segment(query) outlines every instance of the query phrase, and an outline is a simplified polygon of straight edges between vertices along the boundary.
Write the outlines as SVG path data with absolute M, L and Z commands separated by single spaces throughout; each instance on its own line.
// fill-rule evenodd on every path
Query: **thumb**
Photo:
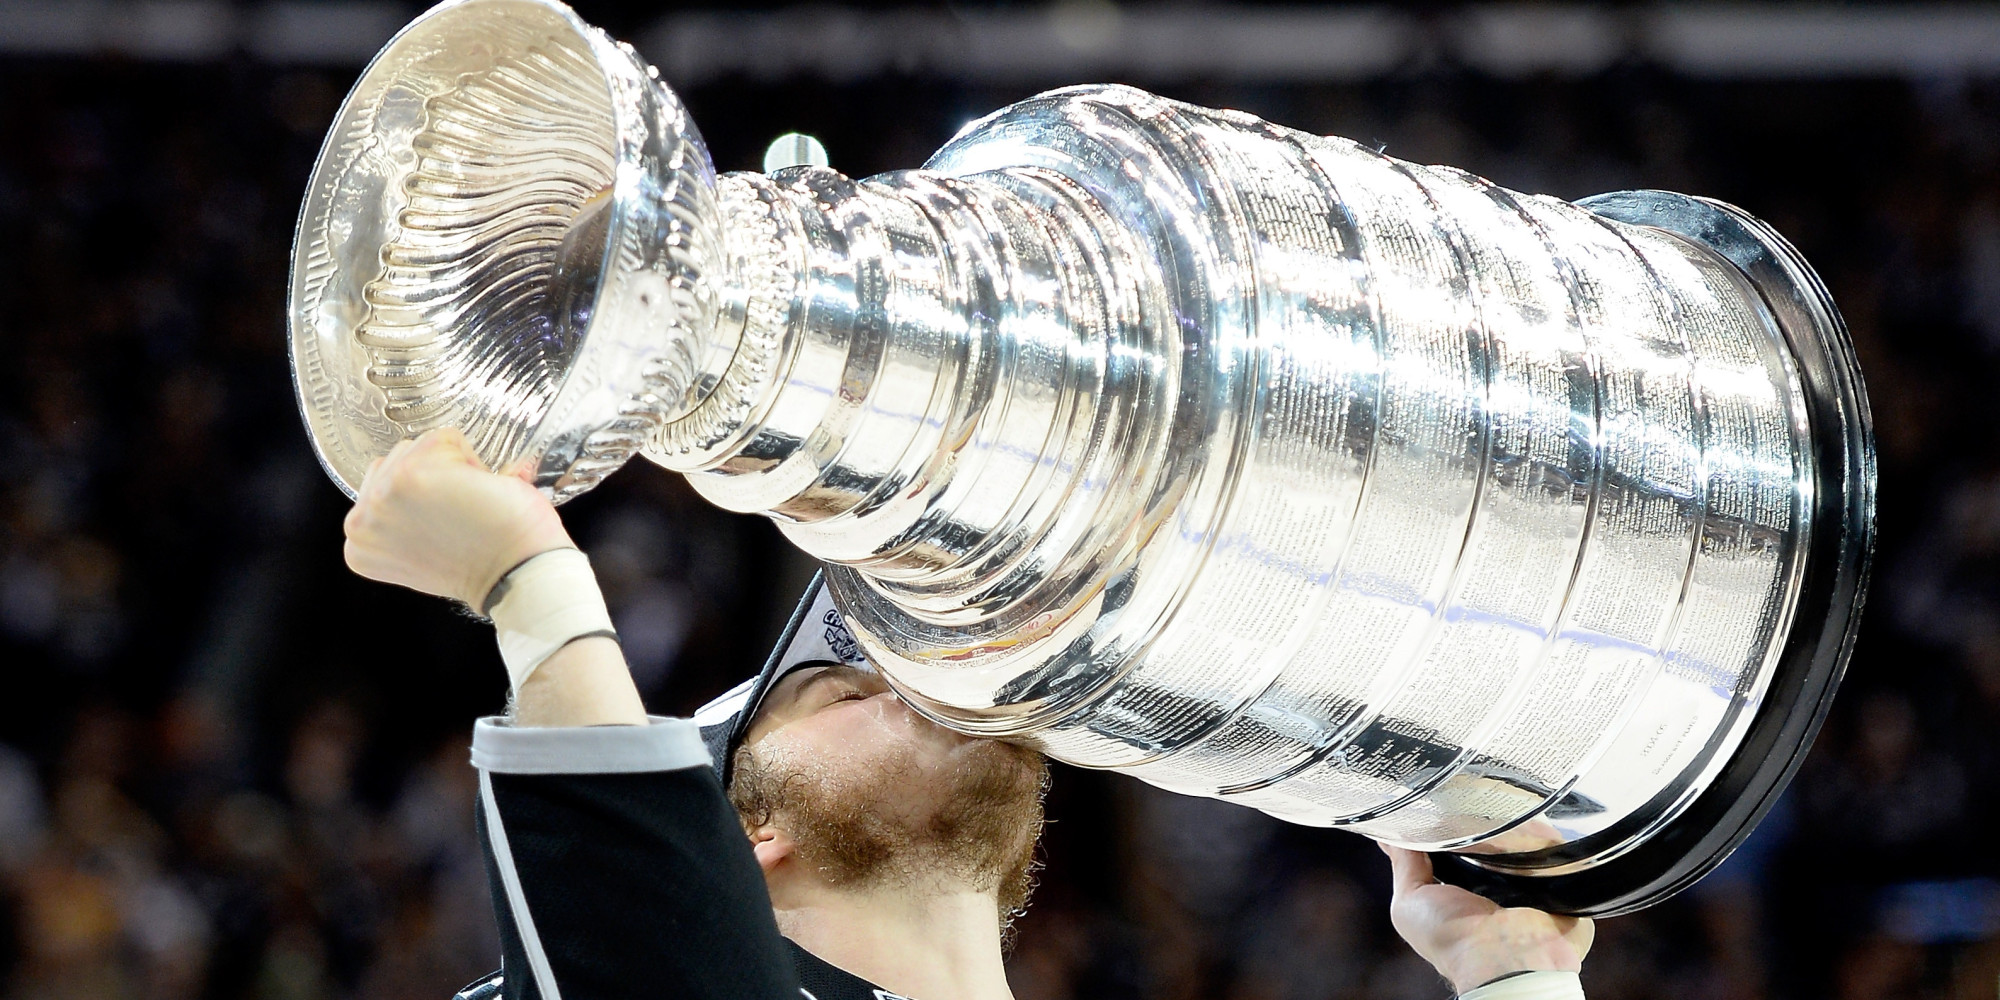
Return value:
M 1430 857 L 1423 853 L 1385 844 L 1379 844 L 1389 858 L 1392 866 L 1392 882 L 1394 894 L 1400 896 L 1435 881 L 1433 866 Z
M 538 463 L 534 455 L 521 457 L 506 467 L 502 474 L 519 479 L 530 485 L 535 485 Z
M 1594 941 L 1594 921 L 1587 917 L 1571 917 L 1567 918 L 1559 918 L 1559 928 L 1562 920 L 1570 922 L 1566 928 L 1561 928 L 1561 933 L 1576 949 L 1579 958 L 1586 956 Z
M 453 425 L 427 431 L 417 439 L 417 447 L 441 457 L 448 456 L 483 469 L 485 465 L 461 430 Z

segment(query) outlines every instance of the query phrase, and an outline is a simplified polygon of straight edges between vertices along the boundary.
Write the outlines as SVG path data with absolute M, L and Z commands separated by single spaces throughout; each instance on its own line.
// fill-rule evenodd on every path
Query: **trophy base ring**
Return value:
M 1665 192 L 1635 190 L 1585 199 L 1578 204 L 1608 219 L 1672 232 L 1729 259 L 1764 297 L 1798 363 L 1820 477 L 1814 533 L 1792 628 L 1760 708 L 1742 742 L 1708 787 L 1674 817 L 1649 834 L 1642 832 L 1668 803 L 1653 802 L 1617 826 L 1577 843 L 1530 854 L 1479 858 L 1456 854 L 1435 854 L 1437 878 L 1505 904 L 1580 916 L 1609 917 L 1652 906 L 1692 884 L 1724 861 L 1769 811 L 1802 762 L 1826 716 L 1851 652 L 1872 554 L 1875 459 L 1869 413 L 1851 341 L 1823 286 L 1793 247 L 1768 226 L 1723 203 Z M 1567 869 L 1562 874 L 1534 875 L 1535 867 Z M 1592 865 L 1592 854 L 1608 857 Z

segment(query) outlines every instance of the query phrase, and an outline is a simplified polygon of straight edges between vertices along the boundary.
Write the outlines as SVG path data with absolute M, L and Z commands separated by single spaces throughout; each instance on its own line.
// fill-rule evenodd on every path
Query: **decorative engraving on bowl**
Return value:
M 411 142 L 417 165 L 401 181 L 407 198 L 390 241 L 381 249 L 382 270 L 364 289 L 369 311 L 353 335 L 372 357 L 367 379 L 385 391 L 385 415 L 411 437 L 441 425 L 461 427 L 482 456 L 516 453 L 559 389 L 589 322 L 604 254 L 615 154 L 603 123 L 611 118 L 609 96 L 588 56 L 559 38 L 503 38 L 508 54 L 485 69 L 461 74 L 453 88 L 425 100 L 422 128 Z
M 531 462 L 536 483 L 559 502 L 589 489 L 712 389 L 732 359 L 737 343 L 715 332 L 714 274 L 720 265 L 712 163 L 685 110 L 634 55 L 558 6 L 530 0 L 443 4 L 404 29 L 356 84 L 327 139 L 302 208 L 292 281 L 291 346 L 298 399 L 323 466 L 351 494 L 371 461 L 403 438 L 440 426 L 458 426 L 490 466 Z

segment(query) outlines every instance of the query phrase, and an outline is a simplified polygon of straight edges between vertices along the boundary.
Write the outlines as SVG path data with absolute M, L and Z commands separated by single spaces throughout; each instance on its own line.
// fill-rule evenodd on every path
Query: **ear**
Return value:
M 750 838 L 756 859 L 765 876 L 769 878 L 778 867 L 796 852 L 796 844 L 788 833 L 774 826 L 766 825 L 750 833 Z

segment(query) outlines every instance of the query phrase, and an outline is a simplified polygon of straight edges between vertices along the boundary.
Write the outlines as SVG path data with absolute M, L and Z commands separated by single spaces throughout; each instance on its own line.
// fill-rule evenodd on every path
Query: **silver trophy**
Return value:
M 1873 536 L 1874 456 L 1865 395 L 1842 321 L 1810 268 L 1776 232 L 1733 206 L 1667 192 L 1621 192 L 1574 203 L 1509 191 L 1456 169 L 1409 164 L 1352 143 L 1108 85 L 1054 90 L 972 123 L 921 168 L 857 181 L 823 167 L 718 176 L 686 110 L 641 59 L 551 0 L 458 0 L 429 11 L 385 47 L 347 98 L 310 181 L 295 248 L 289 324 L 299 403 L 322 463 L 350 493 L 370 460 L 413 433 L 453 424 L 495 465 L 530 456 L 553 499 L 577 496 L 639 451 L 727 510 L 761 513 L 821 562 L 866 652 L 910 704 L 947 727 L 1029 743 L 1061 760 L 1453 857 L 1439 874 L 1508 901 L 1600 916 L 1641 907 L 1692 883 L 1748 834 L 1795 770 L 1826 710 L 1850 649 Z

